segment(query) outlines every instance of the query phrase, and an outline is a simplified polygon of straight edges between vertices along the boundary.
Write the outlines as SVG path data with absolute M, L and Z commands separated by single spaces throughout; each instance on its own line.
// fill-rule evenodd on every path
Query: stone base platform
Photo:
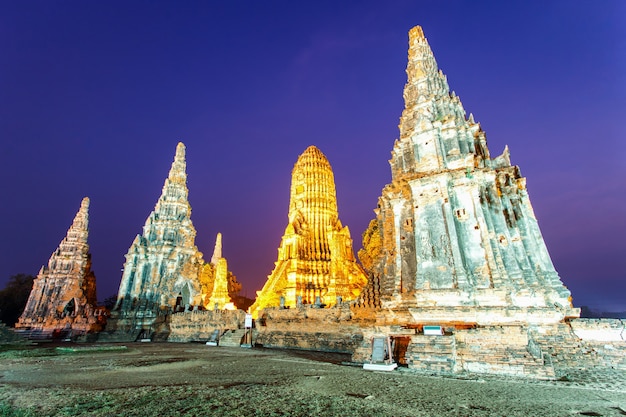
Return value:
M 372 337 L 391 336 L 394 360 L 413 371 L 431 374 L 487 374 L 540 379 L 556 379 L 562 377 L 566 369 L 576 367 L 583 369 L 599 366 L 626 370 L 626 347 L 624 322 L 619 320 L 578 320 L 555 322 L 538 320 L 534 323 L 511 323 L 484 325 L 461 323 L 442 323 L 443 334 L 438 336 L 424 335 L 423 326 L 414 321 L 402 320 L 404 314 L 373 309 L 353 308 L 346 306 L 323 309 L 308 307 L 293 309 L 265 309 L 256 324 L 255 344 L 268 347 L 351 353 L 353 362 L 364 363 L 370 360 Z M 427 324 L 433 324 L 432 318 Z
M 171 315 L 169 324 L 170 328 L 170 333 L 167 340 L 171 342 L 184 342 L 201 341 L 206 342 L 215 330 L 219 330 L 220 334 L 227 330 L 232 330 L 244 328 L 245 316 L 246 313 L 242 310 L 204 310 L 202 311 L 196 311 L 176 313 Z

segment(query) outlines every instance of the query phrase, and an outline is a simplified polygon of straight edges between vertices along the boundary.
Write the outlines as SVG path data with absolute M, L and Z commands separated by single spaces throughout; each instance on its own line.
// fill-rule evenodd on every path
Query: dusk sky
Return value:
M 217 232 L 223 233 L 223 252 L 248 297 L 254 297 L 272 271 L 287 220 L 291 171 L 299 155 L 310 145 L 316 145 L 328 158 L 335 175 L 340 220 L 350 228 L 356 253 L 382 189 L 392 179 L 388 162 L 402 112 L 409 29 L 420 24 L 451 87 L 485 131 L 492 158 L 509 145 L 512 163 L 520 167 L 549 252 L 564 284 L 572 291 L 575 306 L 587 305 L 602 311 L 626 311 L 626 1 L 281 1 L 0 1 L 0 176 L 4 185 L 0 205 L 0 288 L 16 273 L 36 274 L 64 237 L 85 195 L 91 199 L 89 241 L 100 300 L 117 293 L 126 252 L 158 200 L 179 140 L 186 144 L 189 196 L 199 249 L 209 261 Z

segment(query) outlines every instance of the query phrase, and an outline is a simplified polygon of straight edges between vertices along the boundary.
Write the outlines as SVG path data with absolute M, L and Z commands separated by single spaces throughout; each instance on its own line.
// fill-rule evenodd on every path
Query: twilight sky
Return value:
M 36 274 L 63 238 L 85 195 L 91 199 L 89 240 L 100 300 L 117 293 L 125 254 L 156 203 L 179 141 L 186 143 L 189 196 L 199 249 L 210 259 L 217 231 L 223 233 L 224 255 L 250 298 L 261 288 L 272 269 L 287 220 L 291 168 L 308 145 L 317 145 L 328 158 L 335 174 L 340 220 L 350 228 L 356 253 L 382 188 L 391 178 L 388 162 L 403 105 L 408 29 L 420 24 L 452 89 L 485 130 L 491 155 L 499 155 L 508 143 L 513 164 L 519 165 L 552 259 L 576 306 L 587 305 L 606 311 L 626 310 L 626 1 L 586 1 L 281 1 L 25 1 L 0 0 L 0 176 L 4 185 L 0 205 L 0 289 L 12 274 Z

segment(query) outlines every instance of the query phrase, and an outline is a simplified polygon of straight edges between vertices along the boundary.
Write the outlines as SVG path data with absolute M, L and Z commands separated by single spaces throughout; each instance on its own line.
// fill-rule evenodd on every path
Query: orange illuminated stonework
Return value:
M 63 332 L 73 336 L 100 331 L 105 317 L 101 308 L 97 308 L 96 287 L 96 279 L 91 267 L 91 256 L 88 243 L 89 198 L 85 197 L 65 237 L 51 256 L 47 266 L 43 266 L 34 282 L 27 304 L 15 328 L 52 335 Z
M 325 155 L 314 146 L 310 146 L 298 159 L 292 171 L 291 193 L 288 218 L 289 222 L 285 230 L 278 252 L 278 259 L 272 272 L 262 290 L 257 292 L 257 299 L 250 309 L 255 318 L 263 308 L 283 306 L 287 308 L 302 304 L 335 305 L 341 296 L 342 301 L 353 300 L 358 296 L 367 279 L 362 269 L 356 262 L 352 247 L 352 241 L 348 227 L 343 227 L 338 217 L 336 194 L 332 169 Z

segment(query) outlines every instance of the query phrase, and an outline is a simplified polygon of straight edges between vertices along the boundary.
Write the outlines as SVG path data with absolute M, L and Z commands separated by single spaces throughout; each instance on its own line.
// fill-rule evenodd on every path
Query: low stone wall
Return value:
M 498 374 L 522 377 L 547 378 L 555 378 L 555 372 L 550 360 L 545 358 L 541 345 L 532 337 L 527 326 L 491 326 L 472 329 L 463 329 L 455 332 L 457 364 L 459 370 L 476 373 Z
M 145 310 L 146 311 L 127 312 L 113 311 L 107 321 L 106 328 L 98 334 L 97 342 L 132 342 L 141 339 L 150 339 L 153 341 L 165 341 L 169 335 L 169 321 L 170 315 L 163 311 L 159 311 Z
M 593 352 L 599 365 L 619 369 L 626 369 L 626 320 L 614 319 L 577 319 L 571 321 L 570 324 L 574 333 L 581 341 L 586 350 Z
M 331 308 L 316 308 L 308 306 L 303 306 L 299 308 L 283 309 L 264 309 L 256 323 L 255 345 L 260 345 L 264 347 L 298 349 L 334 352 L 352 353 L 358 345 L 362 343 L 363 337 L 361 329 L 357 323 L 353 321 L 349 306 L 345 305 Z
M 447 375 L 467 372 L 538 378 L 554 378 L 555 374 L 550 361 L 546 359 L 540 344 L 530 335 L 527 327 L 519 326 L 487 326 L 472 328 L 455 328 L 451 326 L 445 327 L 445 334 L 436 336 L 424 335 L 421 329 L 412 329 L 399 326 L 374 326 L 363 329 L 364 341 L 353 353 L 352 360 L 356 362 L 366 362 L 370 360 L 372 338 L 378 336 L 391 336 L 395 361 L 417 372 Z
M 442 326 L 446 334 L 439 336 L 424 335 L 420 324 L 407 319 L 406 312 L 352 307 L 346 304 L 329 308 L 317 308 L 310 306 L 287 309 L 265 309 L 255 323 L 253 344 L 266 347 L 350 353 L 354 362 L 362 363 L 370 361 L 373 337 L 388 336 L 392 338 L 395 360 L 415 371 L 433 374 L 477 373 L 506 375 L 537 378 L 557 378 L 567 373 L 569 369 L 601 366 L 626 369 L 626 321 L 614 319 L 578 319 L 549 324 L 545 323 L 467 326 L 452 323 Z M 185 312 L 168 315 L 165 324 L 169 326 L 169 341 L 181 342 L 206 341 L 216 329 L 221 331 L 243 329 L 245 320 L 245 311 L 214 311 Z M 233 347 L 240 344 L 241 335 L 236 333 Z
M 227 330 L 239 329 L 244 327 L 245 319 L 245 312 L 242 310 L 204 310 L 202 311 L 195 311 L 172 314 L 170 318 L 170 333 L 167 340 L 173 342 L 207 341 L 213 332 L 218 329 L 221 333 Z
M 423 335 L 414 335 L 410 337 L 410 343 L 406 351 L 406 364 L 412 369 L 438 374 L 449 374 L 457 371 L 457 352 L 456 340 L 453 335 L 433 336 L 427 336 Z
M 602 342 L 626 342 L 626 320 L 616 319 L 576 319 L 569 322 L 575 334 L 583 341 Z

